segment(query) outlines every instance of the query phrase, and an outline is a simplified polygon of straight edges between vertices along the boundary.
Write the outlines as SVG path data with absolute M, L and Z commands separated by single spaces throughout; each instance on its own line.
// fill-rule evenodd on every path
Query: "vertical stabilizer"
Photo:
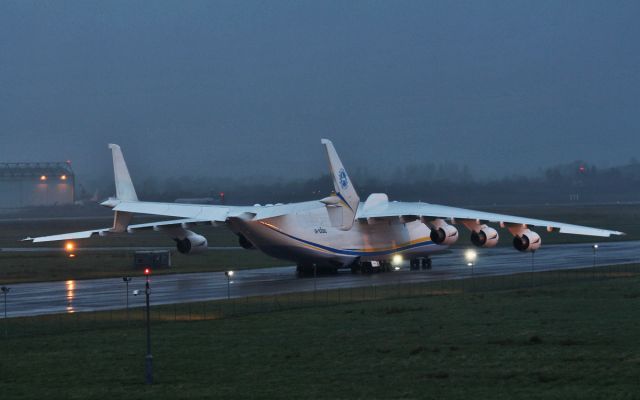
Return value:
M 340 204 L 343 210 L 341 229 L 348 230 L 352 227 L 360 200 L 346 171 L 331 141 L 327 139 L 322 139 L 321 142 L 325 147 L 329 162 L 330 172 L 332 176 L 336 196 L 340 199 Z
M 109 147 L 112 151 L 113 162 L 116 192 L 116 196 L 118 200 L 133 201 L 137 201 L 138 199 L 126 164 L 120 147 L 116 144 L 109 144 Z
M 116 191 L 116 196 L 118 200 L 131 201 L 137 201 L 138 199 L 127 167 L 120 147 L 116 144 L 109 144 L 109 147 L 112 151 L 113 162 Z M 114 214 L 114 220 L 112 229 L 110 231 L 120 233 L 125 232 L 132 219 L 133 213 L 117 211 Z

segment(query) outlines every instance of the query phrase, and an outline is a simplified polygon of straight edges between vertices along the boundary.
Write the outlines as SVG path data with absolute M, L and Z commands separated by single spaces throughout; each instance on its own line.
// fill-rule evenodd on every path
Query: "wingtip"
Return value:
M 20 240 L 22 242 L 30 241 L 33 241 L 33 238 L 31 237 L 27 237 Z
M 324 138 L 321 139 L 321 144 L 327 145 L 328 144 L 332 144 L 331 140 Z
M 108 147 L 109 149 L 120 148 L 120 146 L 116 144 L 111 143 L 107 145 L 109 146 Z

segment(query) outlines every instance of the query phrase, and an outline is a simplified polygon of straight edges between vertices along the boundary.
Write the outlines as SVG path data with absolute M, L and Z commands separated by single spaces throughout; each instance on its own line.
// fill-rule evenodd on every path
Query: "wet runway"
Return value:
M 286 293 L 330 289 L 469 278 L 472 274 L 464 259 L 464 248 L 454 248 L 450 253 L 433 256 L 433 269 L 428 271 L 410 271 L 405 267 L 396 272 L 367 275 L 353 274 L 347 271 L 334 275 L 305 278 L 297 278 L 294 266 L 236 271 L 229 285 L 231 297 L 240 297 Z M 106 279 L 16 284 L 11 286 L 7 308 L 9 317 L 116 309 L 124 309 L 126 300 L 126 286 L 121 277 Z M 227 298 L 227 278 L 223 272 L 211 273 L 172 274 L 152 277 L 152 305 L 222 299 Z M 549 245 L 536 252 L 533 265 L 534 271 L 546 271 L 594 266 L 594 252 L 591 244 L 573 244 L 569 245 Z M 478 257 L 473 269 L 474 276 L 506 275 L 532 271 L 532 253 L 521 253 L 510 248 L 478 249 Z M 623 264 L 640 262 L 640 241 L 601 243 L 595 254 L 595 264 L 600 265 Z M 134 277 L 129 286 L 129 293 L 136 289 L 144 289 L 144 277 Z M 144 296 L 129 295 L 130 307 L 144 306 Z

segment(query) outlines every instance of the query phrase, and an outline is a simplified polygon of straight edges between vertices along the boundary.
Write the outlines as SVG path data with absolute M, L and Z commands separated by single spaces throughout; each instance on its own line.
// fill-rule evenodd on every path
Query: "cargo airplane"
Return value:
M 430 267 L 430 255 L 451 246 L 458 240 L 459 232 L 455 225 L 461 225 L 470 231 L 470 239 L 475 246 L 489 248 L 496 246 L 499 239 L 498 231 L 487 224 L 492 223 L 508 231 L 513 237 L 513 247 L 522 252 L 536 251 L 542 244 L 540 236 L 532 228 L 554 232 L 602 237 L 624 234 L 620 232 L 562 223 L 465 209 L 427 203 L 390 201 L 386 194 L 374 193 L 362 203 L 330 139 L 321 139 L 328 158 L 334 189 L 329 196 L 318 200 L 288 204 L 241 206 L 184 204 L 139 201 L 119 145 L 111 144 L 117 196 L 100 203 L 114 211 L 114 221 L 111 227 L 80 232 L 24 239 L 36 243 L 40 242 L 74 240 L 125 233 L 148 229 L 163 232 L 175 240 L 178 252 L 186 254 L 198 253 L 207 249 L 207 239 L 191 230 L 193 226 L 205 224 L 225 226 L 238 236 L 240 245 L 247 249 L 256 248 L 271 256 L 296 263 L 301 274 L 313 268 L 350 268 L 354 271 L 371 272 L 375 269 L 387 270 L 392 268 L 392 260 L 409 259 L 412 267 Z M 179 218 L 173 220 L 141 224 L 130 224 L 134 214 L 146 214 Z

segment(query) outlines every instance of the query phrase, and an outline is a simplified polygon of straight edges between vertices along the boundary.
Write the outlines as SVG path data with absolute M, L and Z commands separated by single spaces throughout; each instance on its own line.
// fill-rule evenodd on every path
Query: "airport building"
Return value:
M 42 206 L 68 205 L 74 203 L 75 189 L 75 177 L 70 162 L 27 162 L 25 163 L 0 163 L 0 209 Z

